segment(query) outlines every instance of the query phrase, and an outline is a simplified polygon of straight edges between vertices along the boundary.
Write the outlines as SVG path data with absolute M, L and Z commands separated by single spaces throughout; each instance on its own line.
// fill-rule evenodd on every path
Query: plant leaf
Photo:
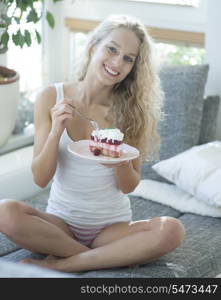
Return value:
M 31 9 L 28 15 L 27 16 L 26 20 L 28 21 L 26 22 L 30 22 L 37 23 L 39 20 L 39 18 L 37 13 L 35 9 Z
M 55 23 L 53 15 L 48 11 L 47 11 L 46 15 L 46 19 L 50 27 L 53 29 L 55 25 Z
M 25 30 L 24 33 L 24 37 L 25 43 L 27 44 L 28 48 L 31 44 L 32 43 L 31 36 L 30 32 L 27 30 Z
M 20 10 L 21 8 L 21 11 L 26 11 L 27 8 L 31 5 L 32 5 L 32 2 L 34 1 L 26 0 L 16 0 L 16 8 L 17 6 Z M 15 2 L 13 1 L 8 1 L 11 2 Z
M 12 39 L 14 43 L 16 46 L 20 46 L 22 48 L 25 42 L 25 39 L 20 30 L 20 28 L 15 35 L 14 33 L 12 36 Z
M 11 14 L 6 15 L 2 14 L 0 17 L 0 28 L 2 32 L 0 36 L 0 43 L 7 46 L 8 43 L 11 37 L 16 46 L 20 46 L 22 48 L 26 43 L 28 47 L 31 45 L 33 36 L 29 30 L 29 29 L 25 30 L 24 32 L 20 30 L 13 34 L 9 31 L 8 27 L 13 23 L 17 23 L 19 29 L 21 25 L 21 21 L 27 23 L 31 22 L 36 23 L 41 19 L 45 19 L 49 26 L 52 30 L 55 26 L 55 19 L 53 15 L 50 11 L 46 11 L 46 14 L 44 15 L 38 11 L 37 6 L 38 2 L 41 2 L 43 4 L 47 1 L 43 0 L 0 0 L 0 4 L 2 2 L 6 4 L 8 8 L 13 8 Z M 39 44 L 43 41 L 40 33 L 35 29 L 35 36 Z M 53 0 L 53 3 L 58 3 L 64 0 Z
M 42 43 L 41 42 L 41 36 L 37 30 L 35 30 L 35 32 L 38 44 Z
M 9 35 L 7 31 L 6 31 L 1 35 L 1 39 L 0 42 L 7 47 L 9 39 Z

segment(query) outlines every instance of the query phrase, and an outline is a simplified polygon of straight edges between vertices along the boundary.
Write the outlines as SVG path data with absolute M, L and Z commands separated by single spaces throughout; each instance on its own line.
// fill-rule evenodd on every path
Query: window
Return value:
M 70 71 L 69 69 L 70 78 L 73 78 L 75 65 L 79 58 L 81 57 L 83 49 L 87 39 L 87 33 L 79 32 L 77 32 L 72 34 L 71 42 L 70 46 L 71 48 L 71 52 L 70 50 L 71 55 L 70 59 L 71 63 L 70 66 L 72 67 Z
M 34 24 L 32 22 L 28 23 L 23 23 L 21 26 L 21 31 L 24 31 L 26 29 L 32 33 L 32 43 L 30 47 L 25 45 L 21 48 L 17 46 L 10 40 L 9 42 L 7 54 L 7 66 L 12 69 L 16 70 L 20 74 L 19 83 L 20 99 L 18 105 L 15 128 L 14 128 L 12 137 L 6 146 L 5 150 L 3 149 L 2 151 L 9 151 L 29 145 L 33 142 L 33 126 L 28 127 L 28 125 L 33 123 L 33 103 L 35 99 L 36 93 L 38 88 L 42 87 L 42 44 L 38 44 L 37 40 L 34 39 L 36 30 L 42 35 L 42 26 L 41 22 Z M 15 22 L 9 29 L 11 34 L 17 31 L 18 26 Z M 37 3 L 39 11 L 42 4 Z
M 34 91 L 42 85 L 42 44 L 38 44 L 36 40 L 32 39 L 32 43 L 30 47 L 24 44 L 23 48 L 14 45 L 14 44 L 10 39 L 9 44 L 9 49 L 7 52 L 7 67 L 14 69 L 19 73 L 20 77 L 20 82 L 19 80 L 20 88 L 20 92 L 23 94 L 27 94 L 28 96 Z M 34 32 L 36 28 L 41 35 L 42 33 L 42 23 L 34 24 L 32 22 L 28 23 L 22 23 L 21 31 L 28 29 L 33 35 L 31 36 L 35 37 Z M 15 22 L 10 28 L 10 32 L 12 33 L 17 31 L 18 26 Z M 38 10 L 41 10 L 41 4 L 36 4 L 38 5 Z
M 158 51 L 158 56 L 160 60 L 161 64 L 167 64 L 165 65 L 172 64 L 187 64 L 191 65 L 202 64 L 204 63 L 205 54 L 205 50 L 206 49 L 197 47 L 180 45 L 171 44 L 163 43 L 158 43 L 157 42 L 156 47 Z
M 187 64 L 191 65 L 202 64 L 204 63 L 205 52 L 204 43 L 204 33 L 196 32 L 188 32 L 176 30 L 172 30 L 160 28 L 148 27 L 148 30 L 155 41 L 159 59 L 161 64 Z M 65 21 L 66 26 L 70 29 L 70 55 L 72 56 L 67 59 L 71 62 L 72 69 L 67 71 L 67 77 L 68 79 L 72 78 L 75 64 L 82 52 L 87 36 L 87 32 L 89 32 L 99 24 L 99 21 L 78 19 L 70 18 L 66 18 Z
M 203 64 L 205 55 L 205 49 L 203 48 L 185 45 L 172 44 L 160 42 L 156 42 L 156 48 L 158 53 L 157 54 L 161 64 L 167 65 L 172 64 L 176 64 L 181 65 L 185 64 L 194 65 L 199 64 Z M 82 32 L 72 33 L 72 43 L 71 47 L 74 50 L 69 52 L 72 54 L 70 66 L 74 66 L 76 61 L 80 58 L 83 49 L 87 38 L 87 34 Z M 73 67 L 70 73 L 72 79 L 73 73 Z
M 41 66 L 42 57 L 41 56 L 41 51 L 42 47 L 36 42 L 38 41 L 33 41 L 31 47 L 23 46 L 23 48 L 17 47 L 10 41 L 9 45 L 9 49 L 7 53 L 7 63 L 8 67 L 14 69 L 19 73 L 20 77 L 20 93 L 30 93 L 42 85 Z M 28 27 L 30 31 L 36 28 L 30 23 Z M 41 31 L 39 27 L 38 29 L 39 33 Z

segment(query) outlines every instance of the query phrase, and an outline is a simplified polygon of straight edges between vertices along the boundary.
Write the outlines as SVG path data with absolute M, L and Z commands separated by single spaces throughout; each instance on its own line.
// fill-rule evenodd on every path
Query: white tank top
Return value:
M 64 221 L 70 225 L 93 226 L 104 225 L 125 221 L 130 221 L 132 216 L 130 203 L 130 199 L 117 188 L 115 180 L 115 173 L 114 168 L 108 168 L 97 162 L 75 156 L 67 150 L 68 143 L 73 142 L 65 129 L 61 137 L 59 145 L 58 159 L 56 171 L 53 179 L 47 208 L 47 212 L 61 217 Z M 63 92 L 63 82 L 55 84 L 57 95 L 57 101 L 61 101 L 64 97 Z

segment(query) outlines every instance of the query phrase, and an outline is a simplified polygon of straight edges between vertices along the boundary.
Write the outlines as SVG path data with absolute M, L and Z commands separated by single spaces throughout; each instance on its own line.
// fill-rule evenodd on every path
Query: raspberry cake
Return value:
M 113 128 L 106 128 L 108 129 L 104 129 L 94 130 L 91 135 L 91 139 L 89 144 L 89 148 L 91 152 L 95 155 L 100 155 L 100 154 L 111 157 L 116 158 L 120 157 L 122 153 L 122 143 L 124 135 L 120 130 L 116 128 L 112 129 Z

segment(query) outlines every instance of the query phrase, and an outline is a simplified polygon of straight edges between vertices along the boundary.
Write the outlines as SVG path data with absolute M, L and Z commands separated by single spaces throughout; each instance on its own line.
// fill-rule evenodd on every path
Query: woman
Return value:
M 143 161 L 157 151 L 159 144 L 159 137 L 157 133 L 157 124 L 161 117 L 162 97 L 158 76 L 154 66 L 151 40 L 142 24 L 131 17 L 116 15 L 105 19 L 90 35 L 83 60 L 80 65 L 74 81 L 47 87 L 38 95 L 35 106 L 35 137 L 32 169 L 34 180 L 40 187 L 44 187 L 53 179 L 46 212 L 41 212 L 14 200 L 1 201 L 0 214 L 0 230 L 21 247 L 40 253 L 49 254 L 46 260 L 25 259 L 23 263 L 31 263 L 66 272 L 81 271 L 145 263 L 152 261 L 178 247 L 184 239 L 184 227 L 177 219 L 170 217 L 157 217 L 148 220 L 132 221 L 130 201 L 126 194 L 132 192 L 139 183 L 141 165 Z M 130 161 L 109 165 L 105 165 L 77 157 L 67 151 L 67 145 L 74 140 L 90 139 L 91 125 L 74 112 L 73 105 L 90 118 L 96 120 L 101 128 L 118 127 L 125 135 L 124 142 L 139 149 L 140 157 Z

